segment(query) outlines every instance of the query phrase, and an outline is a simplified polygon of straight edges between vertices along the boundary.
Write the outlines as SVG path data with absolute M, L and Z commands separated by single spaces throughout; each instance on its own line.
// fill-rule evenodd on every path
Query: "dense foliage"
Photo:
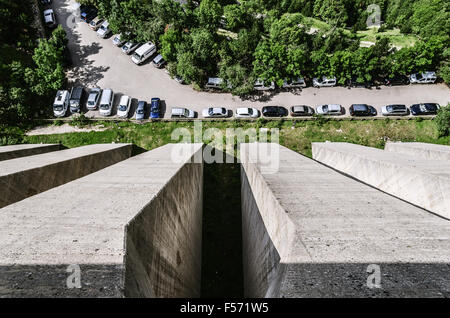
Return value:
M 37 36 L 35 30 L 31 27 L 33 23 L 32 14 L 29 7 L 24 6 L 21 2 L 5 0 L 0 0 L 0 121 L 0 125 L 25 123 L 34 117 L 50 110 L 51 101 L 54 96 L 55 91 L 63 86 L 65 79 L 65 74 L 63 68 L 65 60 L 66 35 L 64 30 L 60 27 L 55 30 L 49 39 L 40 39 L 38 45 L 36 40 Z
M 450 104 L 445 107 L 441 107 L 439 110 L 437 115 L 435 119 L 436 123 L 437 130 L 440 137 L 450 136 Z
M 428 70 L 439 70 L 439 75 L 449 84 L 448 52 L 450 15 L 449 2 L 444 0 L 245 0 L 239 2 L 230 0 L 207 0 L 197 1 L 187 0 L 185 4 L 172 0 L 81 0 L 82 3 L 91 3 L 98 7 L 102 16 L 108 19 L 114 32 L 129 32 L 129 37 L 141 42 L 150 41 L 157 42 L 160 52 L 169 63 L 168 68 L 171 73 L 202 86 L 208 77 L 218 76 L 225 79 L 223 88 L 230 86 L 233 93 L 241 95 L 251 92 L 255 79 L 272 81 L 281 86 L 285 78 L 310 77 L 328 75 L 336 76 L 341 84 L 354 77 L 360 82 L 376 80 L 384 77 Z M 380 39 L 372 47 L 361 47 L 356 31 L 366 29 L 366 22 L 372 18 L 373 11 L 368 10 L 368 5 L 374 3 L 380 6 L 381 21 L 386 21 L 379 30 L 398 28 L 405 34 L 414 34 L 418 40 L 415 45 L 398 48 L 393 47 L 387 38 Z M 323 24 L 319 29 L 317 23 Z

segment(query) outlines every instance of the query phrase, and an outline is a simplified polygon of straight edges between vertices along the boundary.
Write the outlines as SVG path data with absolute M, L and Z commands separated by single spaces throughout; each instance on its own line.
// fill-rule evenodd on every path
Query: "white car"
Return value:
M 121 34 L 117 34 L 117 35 L 113 37 L 112 41 L 114 45 L 119 47 L 123 45 L 126 42 L 122 40 L 121 39 Z
M 437 79 L 436 74 L 436 73 L 431 71 L 427 71 L 427 72 L 411 74 L 410 77 L 410 83 L 413 84 L 428 84 L 435 83 L 436 79 Z
M 337 78 L 328 78 L 324 76 L 320 78 L 313 78 L 313 86 L 316 87 L 330 87 L 335 86 L 337 82 L 336 79 Z
M 204 118 L 224 118 L 228 117 L 228 111 L 226 108 L 220 107 L 210 107 L 212 108 L 203 109 L 202 114 Z
M 128 96 L 125 95 L 121 97 L 118 107 L 117 112 L 117 116 L 121 118 L 127 118 L 130 109 L 131 101 L 132 99 Z
M 52 9 L 48 9 L 43 12 L 44 16 L 44 20 L 47 27 L 52 28 L 56 27 L 56 18 L 53 10 Z
M 101 38 L 105 38 L 112 32 L 110 28 L 109 27 L 109 23 L 106 21 L 104 21 L 101 25 L 97 31 L 97 36 L 98 34 Z
M 343 113 L 343 109 L 341 105 L 337 104 L 324 104 L 326 105 L 321 105 L 316 108 L 316 110 L 317 114 L 326 115 L 342 115 Z
M 292 79 L 288 79 L 284 81 L 284 83 L 282 87 L 286 89 L 291 88 L 304 88 L 307 86 L 305 81 L 303 77 L 299 77 L 299 78 Z
M 254 89 L 258 91 L 273 90 L 275 89 L 275 84 L 274 82 L 270 82 L 270 85 L 265 85 L 267 84 L 263 81 L 259 79 L 254 83 Z
M 57 117 L 64 117 L 66 114 L 69 107 L 69 98 L 70 94 L 69 91 L 65 90 L 59 90 L 61 91 L 57 91 L 57 94 L 54 101 L 53 108 L 54 116 Z
M 189 109 L 180 107 L 176 107 L 178 108 L 172 108 L 171 115 L 172 118 L 195 118 L 195 112 Z
M 238 118 L 255 118 L 259 117 L 259 112 L 257 109 L 253 108 L 237 108 L 235 112 L 235 117 Z
M 395 104 L 391 105 L 388 105 L 381 107 L 382 115 L 387 116 L 401 116 L 408 115 L 408 109 L 405 105 L 399 104 Z
M 136 49 L 138 48 L 140 44 L 139 43 L 127 42 L 122 46 L 122 52 L 129 55 L 130 54 Z

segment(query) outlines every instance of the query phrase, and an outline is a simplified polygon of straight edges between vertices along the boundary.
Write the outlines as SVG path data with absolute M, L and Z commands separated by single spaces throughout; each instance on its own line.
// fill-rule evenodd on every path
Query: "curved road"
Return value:
M 340 104 L 347 109 L 346 116 L 348 116 L 348 107 L 353 103 L 365 103 L 374 106 L 378 111 L 380 117 L 380 107 L 387 104 L 401 103 L 409 106 L 414 103 L 423 102 L 435 102 L 445 106 L 450 100 L 450 89 L 445 85 L 414 85 L 391 87 L 382 87 L 378 89 L 374 89 L 336 87 L 330 88 L 307 88 L 297 92 L 282 92 L 271 95 L 266 94 L 264 99 L 244 100 L 230 94 L 201 92 L 194 91 L 191 86 L 181 85 L 176 82 L 162 69 L 157 69 L 149 62 L 141 66 L 137 66 L 131 61 L 131 57 L 122 53 L 121 49 L 113 45 L 111 38 L 101 39 L 89 27 L 86 23 L 70 18 L 77 3 L 73 0 L 63 0 L 52 2 L 59 23 L 66 29 L 69 40 L 69 47 L 73 60 L 74 66 L 68 73 L 69 81 L 88 87 L 112 88 L 117 95 L 125 94 L 137 99 L 149 101 L 153 97 L 159 97 L 163 102 L 163 112 L 166 108 L 165 117 L 170 117 L 170 107 L 182 106 L 192 109 L 200 113 L 203 108 L 214 106 L 221 106 L 231 109 L 244 106 L 253 107 L 260 109 L 266 105 L 278 105 L 288 107 L 294 105 L 303 104 L 315 107 L 322 104 L 333 103 Z M 90 112 L 92 116 L 96 116 L 96 112 Z

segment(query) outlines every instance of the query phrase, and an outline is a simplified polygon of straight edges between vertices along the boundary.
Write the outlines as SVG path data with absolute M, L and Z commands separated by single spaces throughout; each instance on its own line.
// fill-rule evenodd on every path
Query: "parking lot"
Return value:
M 290 92 L 271 92 L 245 100 L 227 93 L 196 92 L 191 86 L 179 84 L 168 75 L 164 69 L 157 69 L 153 67 L 150 60 L 143 65 L 138 66 L 133 63 L 130 56 L 126 55 L 117 47 L 113 45 L 111 37 L 102 39 L 83 22 L 75 21 L 69 18 L 76 4 L 74 0 L 62 0 L 53 2 L 53 7 L 57 15 L 57 20 L 66 29 L 69 40 L 69 47 L 74 65 L 68 73 L 69 83 L 90 87 L 111 88 L 116 94 L 113 116 L 115 116 L 117 104 L 121 95 L 130 95 L 133 99 L 130 115 L 134 113 L 138 100 L 144 100 L 149 102 L 152 97 L 159 97 L 162 101 L 162 112 L 165 118 L 169 118 L 171 107 L 185 107 L 193 110 L 201 114 L 202 109 L 209 107 L 225 107 L 233 111 L 239 107 L 254 107 L 260 110 L 264 106 L 272 105 L 283 106 L 288 108 L 293 105 L 308 105 L 314 107 L 323 104 L 340 104 L 347 109 L 344 116 L 349 116 L 348 108 L 352 104 L 364 103 L 374 106 L 378 112 L 377 116 L 381 116 L 381 107 L 387 104 L 404 104 L 408 106 L 415 103 L 430 102 L 445 105 L 450 101 L 450 91 L 445 84 L 429 85 L 415 85 L 373 88 L 372 89 L 339 87 L 325 88 L 315 88 L 309 87 L 300 91 Z M 89 117 L 98 117 L 98 111 L 92 111 L 85 114 Z

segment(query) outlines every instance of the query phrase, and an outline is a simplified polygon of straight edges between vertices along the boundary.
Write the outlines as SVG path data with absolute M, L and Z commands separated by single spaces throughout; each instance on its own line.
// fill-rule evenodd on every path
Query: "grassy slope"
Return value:
M 280 144 L 305 155 L 311 156 L 311 142 L 330 141 L 349 142 L 374 147 L 383 148 L 386 140 L 397 141 L 411 141 L 443 144 L 450 145 L 450 137 L 438 138 L 435 123 L 431 120 L 383 120 L 351 121 L 347 120 L 339 121 L 334 120 L 326 121 L 271 121 L 241 122 L 237 121 L 219 122 L 203 122 L 203 130 L 214 127 L 225 133 L 226 128 L 240 128 L 244 129 L 253 128 L 280 128 Z M 171 139 L 172 131 L 176 128 L 187 128 L 193 135 L 193 122 L 155 122 L 142 125 L 124 122 L 119 124 L 109 123 L 104 124 L 110 129 L 100 132 L 71 133 L 56 135 L 29 136 L 24 138 L 23 143 L 60 143 L 69 148 L 88 144 L 118 142 L 131 142 L 142 148 L 150 150 L 171 142 L 176 142 Z

